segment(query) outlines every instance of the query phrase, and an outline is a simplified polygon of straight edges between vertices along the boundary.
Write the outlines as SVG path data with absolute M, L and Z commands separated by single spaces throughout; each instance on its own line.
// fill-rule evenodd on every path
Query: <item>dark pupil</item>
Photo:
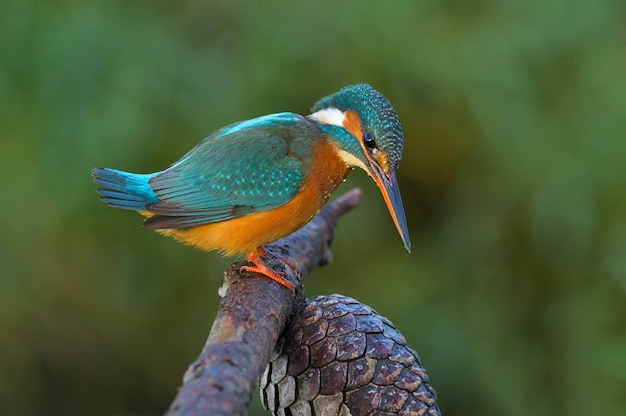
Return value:
M 371 133 L 367 132 L 368 133 L 365 133 L 363 137 L 364 143 L 368 148 L 373 148 L 377 145 L 376 144 L 374 137 Z

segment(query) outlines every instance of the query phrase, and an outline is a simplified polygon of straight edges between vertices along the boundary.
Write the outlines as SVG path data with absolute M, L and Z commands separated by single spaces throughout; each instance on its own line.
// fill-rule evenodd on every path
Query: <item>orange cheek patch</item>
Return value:
M 362 142 L 362 132 L 360 120 L 358 115 L 355 111 L 349 110 L 345 114 L 343 123 L 343 127 L 361 142 Z
M 385 173 L 389 173 L 389 166 L 388 159 L 386 154 L 380 151 L 376 154 L 376 156 L 375 157 L 379 166 L 382 168 Z
M 343 127 L 354 136 L 357 138 L 366 157 L 371 160 L 363 142 L 362 132 L 362 128 L 358 114 L 354 111 L 350 110 L 345 113 L 343 124 Z M 389 172 L 389 164 L 388 159 L 386 154 L 380 151 L 378 151 L 375 156 L 376 161 L 378 165 L 382 168 L 385 173 Z

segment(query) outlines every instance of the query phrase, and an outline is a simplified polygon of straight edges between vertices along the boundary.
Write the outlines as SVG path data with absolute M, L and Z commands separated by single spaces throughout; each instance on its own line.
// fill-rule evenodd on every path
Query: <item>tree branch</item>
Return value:
M 285 277 L 296 285 L 295 293 L 265 277 L 260 277 L 250 274 L 248 278 L 240 278 L 239 269 L 244 263 L 232 264 L 225 274 L 225 286 L 221 290 L 222 298 L 217 315 L 202 353 L 187 370 L 181 387 L 167 414 L 171 416 L 210 415 L 244 415 L 261 376 L 289 316 L 294 313 L 306 296 L 301 280 L 316 267 L 328 263 L 332 258 L 329 250 L 338 218 L 359 204 L 361 193 L 360 189 L 354 189 L 325 206 L 315 218 L 301 229 L 283 239 L 269 245 L 265 248 L 270 255 L 267 261 L 271 268 L 285 273 Z M 281 258 L 295 266 L 295 272 Z

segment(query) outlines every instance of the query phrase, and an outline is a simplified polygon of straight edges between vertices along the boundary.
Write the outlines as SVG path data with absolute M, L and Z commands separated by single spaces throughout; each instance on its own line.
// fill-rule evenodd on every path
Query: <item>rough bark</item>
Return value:
M 283 239 L 266 246 L 269 255 L 267 262 L 273 269 L 285 272 L 285 277 L 296 285 L 295 293 L 265 277 L 239 272 L 243 262 L 232 265 L 225 274 L 225 287 L 221 289 L 222 298 L 214 323 L 202 352 L 186 371 L 182 385 L 167 414 L 172 416 L 209 415 L 241 415 L 245 414 L 260 377 L 270 358 L 272 352 L 288 318 L 307 297 L 301 280 L 316 267 L 328 263 L 332 257 L 329 250 L 338 218 L 359 204 L 361 192 L 356 188 L 326 205 L 318 215 L 303 228 Z M 295 267 L 294 271 L 282 258 Z

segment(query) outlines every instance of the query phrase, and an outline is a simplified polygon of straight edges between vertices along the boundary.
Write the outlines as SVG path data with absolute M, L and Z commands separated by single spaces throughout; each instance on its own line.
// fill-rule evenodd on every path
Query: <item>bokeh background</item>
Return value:
M 406 136 L 404 158 L 398 172 L 414 250 L 406 254 L 376 187 L 363 172 L 354 172 L 338 192 L 357 186 L 364 188 L 363 204 L 340 222 L 334 247 L 334 264 L 317 270 L 306 282 L 309 295 L 339 293 L 358 298 L 392 320 L 422 357 L 445 415 L 553 415 L 626 414 L 626 4 L 622 1 L 368 1 L 328 2 L 246 1 L 1 1 L 0 5 L 0 413 L 8 415 L 154 415 L 163 413 L 176 393 L 185 369 L 201 350 L 216 310 L 223 269 L 234 260 L 196 251 L 143 229 L 139 215 L 107 207 L 97 200 L 89 169 L 98 165 L 146 173 L 166 167 L 213 130 L 232 122 L 282 110 L 305 114 L 317 99 L 351 83 L 368 82 L 385 94 L 399 113 Z M 265 414 L 256 398 L 250 414 Z

